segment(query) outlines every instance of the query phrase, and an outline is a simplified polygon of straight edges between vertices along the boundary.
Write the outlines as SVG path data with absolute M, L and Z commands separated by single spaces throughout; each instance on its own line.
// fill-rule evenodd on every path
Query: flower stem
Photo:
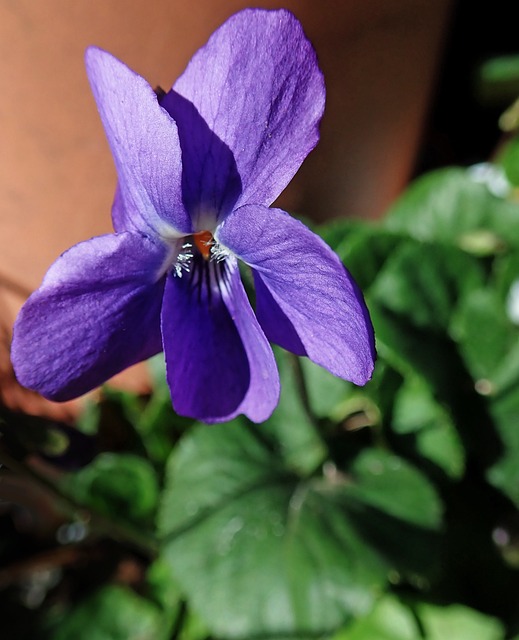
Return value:
M 178 640 L 180 637 L 183 631 L 187 616 L 188 611 L 187 608 L 187 604 L 184 599 L 180 604 L 179 610 L 175 619 L 171 635 L 169 640 Z
M 288 352 L 288 355 L 293 372 L 296 386 L 302 405 L 313 426 L 318 429 L 320 425 L 318 418 L 313 411 L 311 406 L 309 394 L 304 372 L 301 363 L 300 357 Z

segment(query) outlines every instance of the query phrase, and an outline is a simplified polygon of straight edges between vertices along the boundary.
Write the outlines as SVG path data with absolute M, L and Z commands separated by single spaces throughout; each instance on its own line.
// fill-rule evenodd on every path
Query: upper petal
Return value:
M 161 351 L 160 312 L 164 282 L 160 274 L 167 250 L 141 235 L 128 232 L 114 235 L 101 236 L 76 245 L 66 252 L 51 266 L 40 288 L 31 295 L 21 310 L 14 327 L 11 356 L 16 375 L 20 383 L 51 399 L 61 401 L 76 397 L 94 388 L 125 368 Z
M 183 205 L 181 180 L 182 176 L 181 153 L 176 125 L 170 116 L 158 103 L 157 96 L 145 80 L 107 52 L 91 47 L 86 52 L 87 72 L 115 162 L 118 174 L 122 214 L 114 218 L 117 231 L 138 229 L 145 231 L 153 230 L 174 233 L 189 233 L 192 229 L 191 220 Z
M 182 153 L 183 172 L 182 177 L 184 207 L 189 211 L 195 230 L 212 230 L 220 218 L 233 209 L 241 193 L 242 185 L 233 152 L 209 127 L 192 103 L 172 89 L 161 101 L 177 124 Z
M 162 318 L 162 329 L 168 381 L 171 390 L 173 405 L 178 413 L 210 423 L 227 421 L 242 413 L 255 422 L 262 422 L 268 418 L 277 404 L 279 395 L 279 380 L 273 353 L 253 313 L 243 288 L 235 260 L 230 259 L 224 267 L 216 262 L 204 264 L 203 268 L 181 278 L 173 276 L 168 277 L 165 291 Z
M 268 11 L 259 9 L 247 9 L 234 15 L 212 35 L 207 44 L 195 54 L 184 73 L 162 103 L 170 112 L 179 110 L 176 106 L 176 92 L 191 102 L 210 129 L 224 146 L 213 145 L 211 153 L 200 159 L 197 175 L 203 180 L 203 163 L 208 163 L 213 174 L 221 162 L 228 163 L 225 148 L 231 149 L 243 188 L 237 205 L 247 203 L 270 204 L 288 184 L 305 158 L 317 143 L 319 135 L 318 126 L 324 109 L 325 89 L 314 51 L 297 19 L 287 10 Z M 181 136 L 184 122 L 177 112 L 176 118 Z
M 268 338 L 297 353 L 304 354 L 336 375 L 361 385 L 368 381 L 373 371 L 375 355 L 373 330 L 363 298 L 357 286 L 334 252 L 316 235 L 301 223 L 282 211 L 258 206 L 245 206 L 230 214 L 220 227 L 217 236 L 218 241 L 254 268 L 257 301 L 256 314 Z

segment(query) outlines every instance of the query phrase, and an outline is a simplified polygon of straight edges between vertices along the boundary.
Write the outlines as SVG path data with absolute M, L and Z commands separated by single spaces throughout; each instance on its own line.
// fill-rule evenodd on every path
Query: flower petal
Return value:
M 224 264 L 213 262 L 205 264 L 202 270 L 194 270 L 186 277 L 168 276 L 165 291 L 162 318 L 162 329 L 167 368 L 167 379 L 171 390 L 173 405 L 178 413 L 210 423 L 227 421 L 242 413 L 255 422 L 262 422 L 268 418 L 277 404 L 279 395 L 279 379 L 273 353 L 252 311 L 241 282 L 236 262 L 232 258 Z
M 176 125 L 164 109 L 159 106 L 157 96 L 145 80 L 107 52 L 91 47 L 86 52 L 87 72 L 113 155 L 118 174 L 122 214 L 113 218 L 117 231 L 126 230 L 159 231 L 173 235 L 177 233 L 189 234 L 192 230 L 191 220 L 183 205 L 181 181 L 182 172 L 180 147 Z
M 288 184 L 305 158 L 318 142 L 318 126 L 324 109 L 325 89 L 314 51 L 297 19 L 287 10 L 268 11 L 257 9 L 246 9 L 234 15 L 212 35 L 207 44 L 195 54 L 184 73 L 161 103 L 171 114 L 174 110 L 181 139 L 189 126 L 189 117 L 185 123 L 175 106 L 176 92 L 192 103 L 210 129 L 232 152 L 242 184 L 242 192 L 237 205 L 247 203 L 270 204 Z M 226 164 L 225 147 L 220 144 L 187 169 L 202 182 L 209 165 L 209 174 L 218 173 L 222 158 Z
M 126 233 L 98 237 L 76 245 L 62 255 L 51 267 L 40 288 L 31 295 L 23 307 L 15 323 L 11 354 L 15 372 L 20 383 L 53 400 L 64 401 L 78 396 L 94 388 L 125 368 L 161 351 L 160 316 L 164 279 L 159 276 L 166 257 L 166 249 L 140 234 Z
M 182 179 L 184 205 L 190 214 L 195 231 L 213 230 L 221 216 L 232 210 L 241 193 L 242 185 L 232 151 L 211 131 L 192 103 L 172 90 L 161 101 L 162 106 L 167 106 L 169 112 L 177 124 L 182 153 L 183 172 Z
M 371 376 L 375 357 L 373 330 L 363 298 L 357 286 L 336 255 L 322 240 L 301 223 L 282 211 L 258 206 L 244 206 L 231 214 L 218 229 L 217 240 L 252 267 L 257 285 L 257 317 L 268 338 L 286 348 L 301 354 L 301 347 L 309 358 L 334 374 L 360 385 L 365 384 Z

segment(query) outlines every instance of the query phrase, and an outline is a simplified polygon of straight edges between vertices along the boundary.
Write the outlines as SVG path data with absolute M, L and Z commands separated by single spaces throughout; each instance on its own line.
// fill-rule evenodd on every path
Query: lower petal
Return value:
M 227 421 L 240 414 L 246 414 L 253 422 L 262 422 L 268 418 L 277 404 L 279 395 L 279 380 L 273 353 L 253 313 L 242 285 L 236 263 L 232 258 L 223 264 L 207 263 L 204 268 L 214 270 L 210 277 L 188 275 L 182 278 L 169 276 L 166 285 L 162 317 L 162 329 L 168 379 L 174 407 L 178 413 L 210 423 Z
M 316 235 L 300 222 L 282 211 L 249 204 L 236 210 L 219 226 L 217 240 L 254 269 L 257 303 L 256 312 L 261 325 L 269 339 L 300 355 L 306 354 L 312 360 L 336 375 L 360 385 L 365 384 L 372 375 L 375 356 L 373 328 L 361 292 L 334 252 Z
M 123 233 L 93 238 L 75 246 L 63 254 L 50 268 L 40 288 L 31 295 L 21 310 L 14 327 L 11 355 L 15 372 L 20 383 L 52 400 L 63 401 L 79 396 L 96 387 L 120 371 L 161 351 L 160 314 L 164 283 L 160 273 L 166 257 L 166 249 L 141 235 L 132 233 Z
M 253 272 L 256 296 L 256 314 L 264 331 L 270 341 L 299 356 L 304 356 L 308 355 L 304 346 L 294 326 L 288 317 L 278 304 L 257 272 Z

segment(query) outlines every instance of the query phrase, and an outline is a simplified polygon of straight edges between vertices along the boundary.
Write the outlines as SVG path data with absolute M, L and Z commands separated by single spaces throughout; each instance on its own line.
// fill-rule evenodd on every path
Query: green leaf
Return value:
M 484 466 L 494 462 L 501 453 L 501 443 L 493 430 L 488 428 L 491 420 L 485 401 L 475 387 L 474 383 L 459 353 L 457 344 L 445 334 L 435 331 L 419 328 L 409 322 L 407 317 L 394 313 L 383 306 L 372 302 L 370 308 L 377 338 L 377 348 L 380 355 L 405 378 L 419 375 L 429 387 L 435 400 L 447 409 L 456 427 L 465 450 L 477 460 L 479 465 Z
M 404 434 L 416 432 L 433 427 L 437 424 L 448 420 L 446 413 L 438 404 L 433 397 L 430 388 L 420 376 L 409 375 L 402 386 L 396 394 L 392 419 L 392 428 L 397 433 Z
M 369 615 L 357 621 L 350 627 L 333 636 L 332 640 L 424 640 L 420 633 L 411 610 L 405 606 L 393 596 L 385 595 L 378 603 Z
M 447 410 L 433 398 L 430 387 L 421 377 L 409 375 L 398 391 L 395 400 L 391 426 L 396 433 L 403 434 L 415 433 L 416 445 L 419 453 L 439 466 L 452 477 L 460 478 L 464 469 L 464 449 Z
M 180 605 L 181 599 L 181 593 L 177 583 L 172 578 L 171 573 L 167 565 L 160 556 L 149 567 L 146 578 L 147 588 L 146 595 L 160 607 L 165 610 L 171 610 L 176 608 Z
M 430 536 L 439 519 L 438 502 L 429 486 L 419 473 L 394 456 L 378 452 L 362 455 L 345 476 L 331 464 L 326 464 L 324 476 L 302 479 L 286 469 L 281 458 L 262 434 L 263 427 L 246 427 L 243 421 L 219 427 L 199 427 L 184 437 L 169 463 L 165 490 L 159 514 L 159 528 L 164 541 L 164 556 L 190 603 L 214 634 L 232 638 L 286 634 L 300 638 L 334 630 L 354 616 L 365 614 L 385 582 L 388 568 L 405 556 L 403 570 L 434 561 Z M 420 548 L 418 561 L 408 549 L 413 547 Z M 401 539 L 407 539 L 406 550 L 402 551 Z
M 474 380 L 486 380 L 492 386 L 492 390 L 496 392 L 503 367 L 508 366 L 508 357 L 514 347 L 518 344 L 519 332 L 506 315 L 504 304 L 496 291 L 492 289 L 475 289 L 461 301 L 460 308 L 453 321 L 452 332 Z M 511 364 L 517 363 L 517 353 L 515 353 Z M 519 374 L 519 365 L 517 369 Z
M 446 390 L 452 387 L 452 379 L 444 373 L 449 371 L 450 364 L 455 360 L 457 354 L 452 352 L 452 344 L 440 333 L 417 327 L 406 317 L 396 313 L 382 305 L 370 300 L 369 305 L 377 342 L 377 350 L 380 356 L 405 377 L 420 375 L 434 391 L 442 388 Z
M 486 186 L 475 181 L 467 170 L 455 168 L 439 170 L 425 175 L 414 182 L 389 211 L 385 221 L 386 228 L 397 233 L 407 233 L 418 240 L 430 242 L 437 242 L 470 248 L 474 234 L 486 233 L 487 253 L 497 253 L 507 246 L 519 247 L 519 205 L 502 199 L 493 195 Z M 481 248 L 476 253 L 481 254 Z
M 347 508 L 350 520 L 361 534 L 362 538 L 381 554 L 393 569 L 410 577 L 421 576 L 422 581 L 432 579 L 437 571 L 438 539 L 434 533 L 441 526 L 442 506 L 432 486 L 416 469 L 398 457 L 381 450 L 367 449 L 358 456 L 349 471 L 355 481 L 345 491 L 348 497 Z M 402 546 L 402 539 L 406 539 L 406 546 Z
M 408 241 L 400 246 L 386 263 L 376 279 L 370 291 L 370 299 L 381 303 L 388 309 L 399 314 L 406 315 L 412 323 L 419 327 L 426 327 L 435 330 L 447 330 L 452 313 L 460 298 L 476 287 L 482 285 L 484 277 L 483 270 L 475 259 L 453 247 L 412 242 Z
M 519 438 L 516 426 L 519 409 L 519 330 L 510 320 L 506 312 L 503 291 L 484 289 L 474 291 L 465 299 L 453 323 L 453 331 L 464 359 L 475 381 L 475 387 L 486 399 L 491 418 L 499 437 L 500 445 L 499 455 L 487 473 L 488 481 L 519 505 Z M 517 263 L 517 255 L 513 254 L 500 263 L 497 278 L 498 289 L 504 289 L 504 282 L 510 279 L 510 267 Z
M 424 604 L 417 607 L 418 615 L 426 632 L 426 640 L 444 640 L 448 638 L 459 640 L 502 640 L 505 631 L 499 621 L 494 618 L 485 615 L 473 609 L 458 605 L 443 607 Z
M 519 430 L 517 426 L 517 417 L 519 413 L 519 384 L 516 382 L 500 390 L 495 396 L 490 398 L 490 411 L 503 445 L 501 455 L 494 465 L 487 472 L 487 477 L 490 483 L 501 490 L 507 496 L 519 507 Z M 517 349 L 514 354 L 518 357 L 519 353 Z
M 499 159 L 500 164 L 503 166 L 506 176 L 512 185 L 519 186 L 519 137 L 515 136 L 510 140 L 508 142 L 502 150 Z
M 453 478 L 461 478 L 465 469 L 465 454 L 463 446 L 457 433 L 452 424 L 445 424 L 422 430 L 417 436 L 417 450 L 423 457 L 430 460 L 444 470 L 447 474 Z
M 140 597 L 128 589 L 118 586 L 107 586 L 98 590 L 69 612 L 51 623 L 51 636 L 52 640 L 114 640 L 166 640 L 168 630 L 165 626 L 160 612 L 154 605 Z
M 301 365 L 308 392 L 310 406 L 314 415 L 320 418 L 329 418 L 336 415 L 343 403 L 355 393 L 355 388 L 347 382 L 333 375 L 328 371 L 312 362 L 307 358 L 301 358 Z
M 511 251 L 495 260 L 493 267 L 493 283 L 507 311 L 507 315 L 511 321 L 518 325 L 519 311 L 510 307 L 518 305 L 514 299 L 516 293 L 515 289 L 519 280 L 519 252 L 515 251 Z
M 519 95 L 519 55 L 510 55 L 493 57 L 483 62 L 480 66 L 477 76 L 477 91 L 479 99 L 486 104 L 495 105 L 507 105 Z
M 400 458 L 382 450 L 366 449 L 356 459 L 350 470 L 356 482 L 347 488 L 350 496 L 356 496 L 364 503 L 375 507 L 401 520 L 418 525 L 425 528 L 435 529 L 441 524 L 441 505 L 435 492 L 427 480 L 415 469 Z
M 63 489 L 80 503 L 106 515 L 113 516 L 120 520 L 143 521 L 150 521 L 156 508 L 159 493 L 157 479 L 153 468 L 147 460 L 131 454 L 102 453 L 90 464 L 75 474 L 68 476 L 62 483 Z
M 371 613 L 348 628 L 335 635 L 332 640 L 501 640 L 504 636 L 504 629 L 498 621 L 466 607 L 455 605 L 447 607 L 442 607 L 425 604 L 407 605 L 391 595 L 385 595 L 377 604 Z

